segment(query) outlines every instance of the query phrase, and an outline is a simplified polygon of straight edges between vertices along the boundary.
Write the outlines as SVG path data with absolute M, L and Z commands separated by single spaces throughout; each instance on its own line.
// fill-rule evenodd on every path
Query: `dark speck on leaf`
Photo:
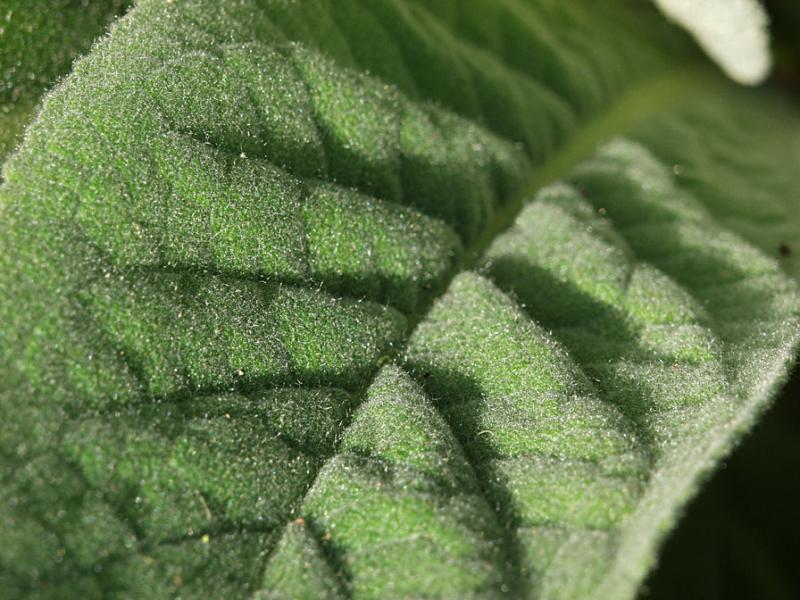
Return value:
M 784 257 L 788 257 L 792 254 L 792 250 L 788 243 L 782 242 L 779 246 L 779 251 L 780 255 Z

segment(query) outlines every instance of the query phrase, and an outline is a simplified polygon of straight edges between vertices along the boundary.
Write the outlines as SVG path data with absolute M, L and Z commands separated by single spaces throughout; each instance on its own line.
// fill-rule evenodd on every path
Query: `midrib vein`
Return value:
M 669 70 L 651 79 L 635 84 L 622 93 L 614 104 L 585 123 L 576 132 L 553 156 L 538 167 L 534 167 L 531 175 L 512 199 L 501 206 L 494 219 L 465 251 L 460 270 L 469 270 L 475 267 L 494 239 L 511 226 L 527 200 L 543 187 L 561 178 L 575 166 L 590 156 L 600 144 L 613 136 L 624 134 L 649 116 L 655 115 L 676 104 L 720 77 L 706 66 L 693 65 L 679 69 Z
M 486 251 L 494 240 L 511 227 L 526 203 L 542 188 L 560 179 L 582 161 L 590 157 L 600 144 L 614 136 L 624 134 L 646 118 L 662 112 L 722 77 L 705 65 L 693 64 L 679 69 L 668 70 L 651 79 L 639 82 L 623 92 L 615 103 L 583 124 L 566 143 L 541 165 L 533 167 L 531 175 L 520 187 L 518 192 L 508 201 L 502 204 L 492 220 L 478 237 L 466 246 L 460 260 L 440 288 L 440 293 L 433 295 L 418 314 L 409 316 L 406 340 L 410 339 L 420 322 L 425 320 L 434 303 L 447 292 L 452 281 L 459 273 L 476 269 Z M 393 360 L 406 351 L 404 347 L 389 357 Z

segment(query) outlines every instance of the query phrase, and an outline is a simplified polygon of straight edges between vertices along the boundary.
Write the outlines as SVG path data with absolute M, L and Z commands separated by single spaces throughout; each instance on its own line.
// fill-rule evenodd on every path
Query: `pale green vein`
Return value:
M 671 108 L 712 82 L 720 79 L 719 75 L 706 66 L 694 65 L 665 72 L 656 77 L 637 83 L 626 90 L 612 106 L 586 123 L 548 160 L 534 170 L 517 195 L 501 207 L 493 221 L 469 247 L 464 255 L 463 270 L 469 270 L 477 266 L 485 251 L 496 237 L 511 225 L 526 202 L 539 190 L 548 184 L 560 179 L 576 165 L 590 156 L 602 142 L 615 135 L 623 134 L 648 118 Z

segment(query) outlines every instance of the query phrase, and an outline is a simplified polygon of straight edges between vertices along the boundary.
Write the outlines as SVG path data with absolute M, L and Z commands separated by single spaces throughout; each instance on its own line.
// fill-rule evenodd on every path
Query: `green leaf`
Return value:
M 652 564 L 659 544 L 698 485 L 765 408 L 793 361 L 800 336 L 797 258 L 784 256 L 800 236 L 794 181 L 800 118 L 795 108 L 769 91 L 744 92 L 721 80 L 685 38 L 643 3 L 323 1 L 160 2 L 139 2 L 46 99 L 20 150 L 6 163 L 0 197 L 0 404 L 7 420 L 0 434 L 0 516 L 5 534 L 0 549 L 0 583 L 10 597 L 444 597 L 631 598 Z
M 60 76 L 67 72 L 72 61 L 87 50 L 94 39 L 104 31 L 113 17 L 123 12 L 131 2 L 127 0 L 96 0 L 90 3 L 71 0 L 57 0 L 46 3 L 33 3 L 22 0 L 4 0 L 0 7 L 0 100 L 0 159 L 4 158 L 16 144 L 25 125 L 30 121 L 37 106 L 39 96 Z

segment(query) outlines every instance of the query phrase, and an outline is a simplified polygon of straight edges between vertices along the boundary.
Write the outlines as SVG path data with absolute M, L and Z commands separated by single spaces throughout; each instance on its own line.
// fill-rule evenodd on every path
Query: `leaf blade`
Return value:
M 588 46 L 575 40 L 601 16 L 591 9 L 497 4 L 459 25 L 443 3 L 434 9 L 387 3 L 380 18 L 404 62 L 433 65 L 422 77 L 395 64 L 383 72 L 396 88 L 360 71 L 378 56 L 367 51 L 375 39 L 345 38 L 335 6 L 313 6 L 295 14 L 280 3 L 263 10 L 244 4 L 215 20 L 213 3 L 172 7 L 144 1 L 50 99 L 23 152 L 10 163 L 4 194 L 4 288 L 14 293 L 2 310 L 9 334 L 2 361 L 22 384 L 4 389 L 4 406 L 21 389 L 31 397 L 7 438 L 9 473 L 31 470 L 30 483 L 12 488 L 4 519 L 32 530 L 45 524 L 62 537 L 29 549 L 21 538 L 3 568 L 15 590 L 43 581 L 78 587 L 197 594 L 205 588 L 234 596 L 257 591 L 268 550 L 302 554 L 317 544 L 329 562 L 337 544 L 358 554 L 359 532 L 329 541 L 313 524 L 331 518 L 325 506 L 341 502 L 341 472 L 363 470 L 363 463 L 333 451 L 380 453 L 380 449 L 349 446 L 365 417 L 351 408 L 381 406 L 368 398 L 378 366 L 401 355 L 412 331 L 411 357 L 444 302 L 469 284 L 481 292 L 454 307 L 455 314 L 485 304 L 490 323 L 470 340 L 472 354 L 445 356 L 445 367 L 476 369 L 488 338 L 502 345 L 511 371 L 533 356 L 528 376 L 450 389 L 471 397 L 475 417 L 429 416 L 441 398 L 412 394 L 433 435 L 449 441 L 432 455 L 466 454 L 464 512 L 483 524 L 474 531 L 443 509 L 443 496 L 428 494 L 425 514 L 406 490 L 370 497 L 377 475 L 367 470 L 353 500 L 370 503 L 373 535 L 415 536 L 422 558 L 455 552 L 458 592 L 488 595 L 507 590 L 547 596 L 631 593 L 648 563 L 618 564 L 636 551 L 649 558 L 659 530 L 693 488 L 696 470 L 673 489 L 641 490 L 654 452 L 629 443 L 640 430 L 624 424 L 641 415 L 620 413 L 588 380 L 577 344 L 543 329 L 552 315 L 541 302 L 533 315 L 481 275 L 457 275 L 461 244 L 467 244 L 467 265 L 475 264 L 523 203 L 511 201 L 506 213 L 497 212 L 529 171 L 597 108 L 616 101 L 616 111 L 532 180 L 536 186 L 561 175 L 606 135 L 663 108 L 690 90 L 659 98 L 668 82 L 694 80 L 691 74 L 655 83 L 638 113 L 615 90 L 667 58 L 609 22 L 585 81 L 558 83 L 568 93 L 559 100 L 530 82 L 533 73 L 547 81 L 552 56 L 581 57 Z M 687 373 L 716 390 L 729 385 L 699 313 L 677 290 L 652 309 L 643 302 L 664 284 L 647 267 L 702 277 L 702 265 L 684 252 L 672 264 L 642 253 L 644 267 L 609 271 L 605 288 L 579 276 L 574 283 L 591 299 L 563 316 L 596 315 L 605 302 L 632 320 L 678 319 L 681 336 L 666 341 L 655 326 L 637 343 L 674 361 L 714 362 L 712 371 L 634 371 L 624 394 L 636 396 L 636 381 L 653 383 L 653 397 L 670 403 L 669 385 Z M 679 227 L 638 246 L 619 232 L 581 240 L 582 261 L 596 255 L 625 266 L 631 254 L 656 249 L 697 251 L 723 281 L 727 250 L 750 261 L 769 286 L 736 292 L 764 315 L 796 316 L 796 292 L 766 259 L 725 232 L 716 246 L 699 236 L 694 212 L 685 210 L 676 218 Z M 183 402 L 207 411 L 226 403 L 247 408 L 288 387 L 337 386 L 328 407 L 337 417 L 297 433 L 303 402 L 258 418 L 280 422 L 261 437 L 244 422 L 228 426 L 225 413 L 183 414 Z M 342 551 L 331 567 L 344 594 L 405 593 L 446 582 L 418 570 L 414 577 L 390 569 L 398 561 L 367 556 L 352 560 Z M 69 435 L 76 423 L 98 413 L 100 439 L 119 437 L 134 459 L 110 458 L 128 474 L 105 476 L 89 467 L 94 449 Z M 500 44 L 482 22 L 507 24 L 520 14 L 530 40 L 549 52 L 541 61 L 502 67 Z M 766 339 L 760 355 L 774 385 L 797 337 L 796 328 L 767 323 L 715 336 L 746 340 L 754 331 Z M 107 518 L 114 526 L 101 544 L 80 537 L 82 514 L 119 508 L 136 496 L 162 508 Z M 38 512 L 48 484 L 70 488 L 75 511 L 67 520 Z M 282 131 L 265 110 L 280 100 L 313 116 Z M 571 394 L 583 398 L 565 430 L 547 428 L 561 414 L 547 394 Z M 279 542 L 282 525 L 305 511 L 313 542 Z M 80 567 L 75 574 L 58 565 L 41 575 L 29 569 L 61 551 Z M 409 514 L 395 533 L 379 527 L 396 497 Z M 153 440 L 137 411 L 150 404 L 167 433 Z M 517 387 L 531 396 L 526 404 L 492 404 L 484 415 L 480 403 L 506 396 Z M 622 168 L 635 214 L 655 209 L 636 193 L 636 178 Z M 539 16 L 565 28 L 564 40 L 540 39 Z M 692 54 L 644 16 L 642 22 L 680 56 Z M 428 486 L 424 462 L 405 471 L 408 485 Z M 521 541 L 507 496 L 519 503 L 529 530 Z M 252 457 L 276 469 L 268 478 L 246 477 Z M 80 481 L 86 473 L 117 481 L 119 493 Z M 622 305 L 614 283 L 619 275 L 639 295 Z M 34 469 L 31 455 L 62 454 L 66 446 L 72 455 Z M 599 477 L 591 464 L 609 454 L 624 456 Z M 201 111 L 187 107 L 179 92 L 201 99 L 204 84 L 210 87 Z M 427 389 L 442 375 L 427 375 L 423 361 L 413 372 Z M 479 463 L 486 453 L 509 459 L 492 471 Z M 701 468 L 729 442 L 723 435 L 720 445 L 695 458 Z M 75 482 L 58 482 L 61 461 L 77 471 Z M 575 451 L 564 473 L 553 455 L 561 449 Z M 223 79 L 228 71 L 246 82 L 244 96 Z M 327 440 L 318 455 L 306 458 L 302 450 L 317 439 Z M 190 66 L 172 82 L 163 76 L 183 60 Z M 420 527 L 440 527 L 433 543 L 417 533 Z M 536 99 L 533 118 L 521 100 L 528 92 Z M 506 416 L 522 420 L 509 430 L 497 429 Z M 615 556 L 616 536 L 634 549 Z M 159 511 L 174 529 L 163 540 Z M 347 218 L 364 218 L 362 229 L 348 230 Z M 648 512 L 638 504 L 649 492 L 656 499 Z M 564 213 L 561 230 L 568 235 L 576 224 Z M 470 548 L 480 556 L 477 578 L 466 576 L 475 565 Z M 258 79 L 266 64 L 276 72 L 275 80 Z M 521 330 L 503 341 L 488 332 Z M 425 308 L 452 281 L 430 315 Z M 83 572 L 98 561 L 106 575 Z M 525 450 L 543 454 L 528 464 L 523 459 Z M 759 383 L 744 379 L 731 384 L 746 389 Z M 709 397 L 702 384 L 687 396 Z M 588 163 L 602 174 L 603 155 Z M 498 67 L 499 76 L 480 75 L 487 66 Z M 644 172 L 664 171 L 646 159 Z M 720 299 L 719 314 L 736 314 Z M 502 138 L 517 124 L 519 139 Z M 203 557 L 226 574 L 222 581 Z M 421 230 L 426 248 L 414 246 Z M 33 316 L 15 310 L 27 303 Z M 620 475 L 623 486 L 606 485 Z

